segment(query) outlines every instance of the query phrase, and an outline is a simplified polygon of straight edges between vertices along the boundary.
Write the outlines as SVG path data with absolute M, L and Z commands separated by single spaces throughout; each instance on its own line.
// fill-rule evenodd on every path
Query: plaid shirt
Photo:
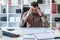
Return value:
M 27 20 L 26 23 L 27 23 L 27 27 L 41 27 L 42 23 L 40 15 L 36 14 L 37 15 L 30 15 Z M 25 16 L 27 13 L 26 11 Z

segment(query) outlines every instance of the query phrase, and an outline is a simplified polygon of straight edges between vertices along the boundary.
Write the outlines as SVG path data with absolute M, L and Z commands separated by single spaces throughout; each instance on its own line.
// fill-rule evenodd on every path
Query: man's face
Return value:
M 35 7 L 31 6 L 32 12 L 33 13 L 37 13 L 37 8 L 39 7 Z

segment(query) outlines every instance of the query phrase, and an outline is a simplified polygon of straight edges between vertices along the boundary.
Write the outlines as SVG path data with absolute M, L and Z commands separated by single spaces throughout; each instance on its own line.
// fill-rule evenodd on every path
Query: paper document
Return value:
M 56 36 L 52 33 L 46 33 L 42 34 L 34 34 L 34 36 L 38 39 L 45 39 L 54 38 Z
M 60 32 L 59 31 L 55 31 L 54 34 L 59 37 L 60 37 Z

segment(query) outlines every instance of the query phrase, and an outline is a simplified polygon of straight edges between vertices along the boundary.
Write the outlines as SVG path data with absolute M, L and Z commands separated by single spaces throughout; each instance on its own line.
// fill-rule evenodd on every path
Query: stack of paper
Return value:
M 20 22 L 20 17 L 15 17 L 16 22 Z
M 45 9 L 45 14 L 50 14 L 50 9 Z
M 10 22 L 15 22 L 15 17 L 10 17 Z
M 34 35 L 38 40 L 43 39 L 47 39 L 54 38 L 56 36 L 52 33 L 45 33 L 43 34 L 34 34 Z

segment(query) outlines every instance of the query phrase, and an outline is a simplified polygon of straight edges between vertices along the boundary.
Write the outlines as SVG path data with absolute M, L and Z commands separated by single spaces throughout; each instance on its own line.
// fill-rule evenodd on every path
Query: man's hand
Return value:
M 43 21 L 45 26 L 48 27 L 49 26 L 48 23 L 47 19 L 45 17 L 39 8 L 37 8 L 37 11 L 38 13 L 41 17 L 42 21 Z
M 24 27 L 23 26 L 27 20 L 28 18 L 32 13 L 31 9 L 31 7 L 29 11 L 24 13 L 22 18 L 22 22 L 20 22 L 20 27 Z
M 31 15 L 32 13 L 32 7 L 31 7 L 28 12 L 28 15 Z
M 37 8 L 37 12 L 41 17 L 43 15 L 41 11 L 41 9 Z

